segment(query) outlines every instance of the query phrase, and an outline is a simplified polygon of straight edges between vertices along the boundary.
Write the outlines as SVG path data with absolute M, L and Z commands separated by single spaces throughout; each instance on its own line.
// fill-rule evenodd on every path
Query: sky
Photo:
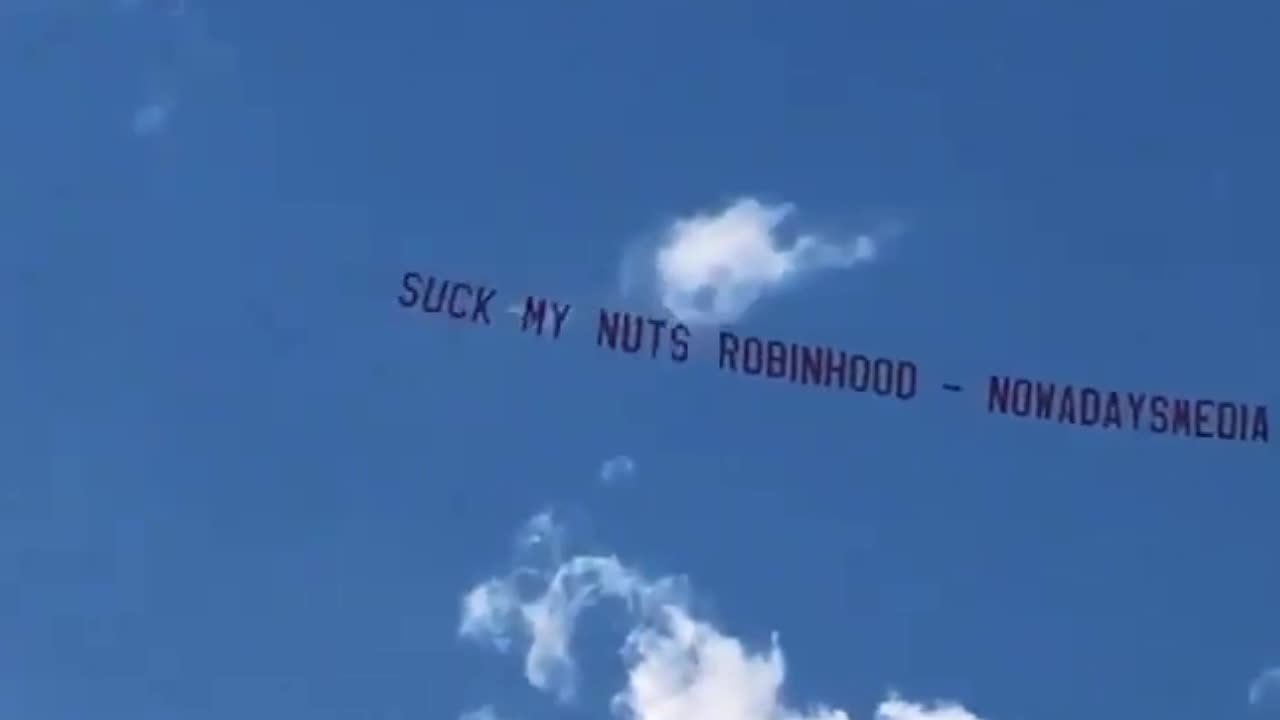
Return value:
M 0 718 L 515 720 L 1051 720 L 1152 717 L 1185 720 L 1280 718 L 1280 457 L 1277 453 L 1280 275 L 1272 192 L 1280 150 L 1273 6 L 1263 3 L 644 2 L 249 3 L 244 0 L 0 0 L 0 613 Z M 988 412 L 987 383 L 995 375 L 1129 394 L 1245 403 L 1270 409 L 1267 442 L 1083 425 Z M 801 384 L 719 368 L 720 333 L 843 349 L 915 377 L 911 398 Z M 655 358 L 596 345 L 600 310 L 664 321 Z M 559 335 L 521 327 L 526 295 L 571 308 Z M 460 318 L 398 301 L 428 281 L 450 284 Z M 677 323 L 688 345 L 684 363 L 673 360 Z

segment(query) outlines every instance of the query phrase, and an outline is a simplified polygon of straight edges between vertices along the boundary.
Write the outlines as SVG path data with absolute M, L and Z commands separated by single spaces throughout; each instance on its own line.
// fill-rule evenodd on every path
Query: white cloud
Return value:
M 1274 667 L 1263 672 L 1251 683 L 1248 696 L 1249 704 L 1253 709 L 1270 717 L 1280 718 L 1280 667 Z
M 508 575 L 482 583 L 464 596 L 459 634 L 478 641 L 497 639 L 504 643 L 515 633 L 525 639 L 525 674 L 530 684 L 565 701 L 574 697 L 577 680 L 571 649 L 575 626 L 584 610 L 604 600 L 613 600 L 626 609 L 629 630 L 620 652 L 626 674 L 625 686 L 612 696 L 611 712 L 622 720 L 850 720 L 846 711 L 820 705 L 799 709 L 784 704 L 785 661 L 776 635 L 766 650 L 756 651 L 691 613 L 683 580 L 671 577 L 651 579 L 612 556 L 578 555 L 542 568 L 523 566 Z M 878 707 L 875 720 L 979 720 L 957 704 L 919 705 L 890 694 Z M 527 527 L 523 537 L 542 537 L 554 528 L 554 536 L 564 538 L 549 514 L 542 514 Z
M 607 485 L 613 485 L 624 481 L 632 476 L 636 470 L 636 465 L 633 459 L 625 455 L 619 455 L 603 463 L 600 472 L 600 481 Z
M 503 720 L 501 717 L 491 705 L 484 705 L 484 706 L 463 712 L 459 717 L 459 720 Z
M 134 133 L 140 136 L 151 135 L 164 129 L 168 123 L 174 105 L 167 99 L 149 101 L 135 111 L 132 124 Z
M 757 300 L 811 271 L 852 267 L 876 258 L 878 241 L 868 234 L 831 242 L 815 235 L 799 234 L 787 241 L 779 227 L 795 210 L 791 204 L 770 205 L 751 198 L 740 198 L 717 213 L 699 213 L 675 220 L 662 236 L 660 245 L 653 254 L 633 255 L 624 261 L 624 290 L 635 282 L 637 273 L 647 282 L 651 280 L 660 303 L 675 317 L 689 325 L 720 325 L 738 320 Z
M 900 698 L 895 695 L 880 703 L 876 712 L 876 720 L 981 720 L 977 716 L 958 704 L 947 702 L 939 702 L 927 704 L 907 701 Z

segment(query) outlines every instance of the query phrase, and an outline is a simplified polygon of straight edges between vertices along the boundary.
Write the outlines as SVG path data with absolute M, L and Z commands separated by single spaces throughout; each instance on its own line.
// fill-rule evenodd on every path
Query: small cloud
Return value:
M 173 108 L 172 104 L 166 101 L 152 101 L 139 108 L 134 114 L 132 125 L 134 134 L 142 136 L 150 135 L 161 131 L 166 127 Z
M 823 269 L 844 269 L 873 260 L 877 254 L 877 239 L 867 234 L 832 242 L 811 234 L 797 234 L 786 243 L 779 226 L 794 212 L 791 204 L 770 205 L 751 198 L 740 198 L 718 213 L 699 213 L 675 220 L 664 232 L 656 252 L 632 253 L 624 260 L 623 275 L 624 292 L 651 279 L 659 301 L 676 319 L 691 325 L 720 325 L 738 320 L 757 300 L 810 272 Z
M 982 720 L 977 716 L 958 704 L 949 702 L 919 703 L 904 700 L 892 694 L 889 699 L 881 702 L 878 707 L 875 716 L 876 720 Z
M 1248 694 L 1249 705 L 1256 711 L 1263 714 L 1267 718 L 1280 718 L 1280 667 L 1273 667 L 1263 672 L 1251 683 Z
M 603 463 L 600 472 L 600 481 L 607 485 L 615 485 L 625 481 L 634 475 L 637 466 L 631 457 L 624 455 L 620 455 Z
M 491 705 L 484 705 L 484 706 L 463 712 L 460 716 L 458 720 L 504 720 Z
M 611 697 L 610 710 L 618 720 L 706 720 L 713 717 L 735 720 L 850 720 L 846 711 L 817 704 L 801 710 L 783 703 L 786 664 L 776 634 L 766 649 L 755 651 L 691 612 L 682 578 L 650 578 L 612 556 L 578 555 L 548 567 L 519 567 L 508 575 L 483 582 L 464 596 L 460 635 L 479 641 L 519 634 L 525 641 L 525 675 L 530 684 L 565 701 L 574 697 L 577 680 L 571 649 L 575 628 L 586 609 L 610 599 L 626 608 L 629 630 L 620 650 L 626 673 L 625 685 Z M 956 703 L 914 704 L 891 693 L 877 708 L 875 720 L 980 720 Z M 543 533 L 554 524 L 546 513 L 535 518 L 522 536 Z

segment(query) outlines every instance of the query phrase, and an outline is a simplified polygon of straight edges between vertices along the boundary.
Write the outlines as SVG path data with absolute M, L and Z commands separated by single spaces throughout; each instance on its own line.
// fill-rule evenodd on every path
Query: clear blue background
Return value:
M 519 666 L 455 640 L 459 593 L 506 565 L 512 531 L 547 502 L 563 509 L 586 546 L 615 550 L 653 572 L 688 572 L 725 629 L 757 645 L 778 629 L 789 656 L 789 697 L 838 705 L 865 719 L 889 685 L 912 697 L 955 697 L 988 719 L 1243 718 L 1248 681 L 1280 656 L 1280 464 L 1275 446 L 1074 428 L 985 415 L 982 395 L 929 392 L 906 404 L 722 375 L 705 344 L 686 367 L 609 354 L 591 346 L 596 308 L 619 306 L 616 274 L 625 245 L 674 217 L 745 194 L 797 203 L 801 222 L 850 230 L 894 218 L 910 228 L 874 267 L 826 275 L 757 307 L 741 330 L 915 358 L 926 381 L 980 385 L 990 372 L 1280 404 L 1275 184 L 1280 103 L 1274 90 L 1276 6 L 1266 3 L 807 2 L 274 3 L 191 1 L 180 19 L 151 2 L 128 11 L 84 3 L 10 4 L 0 23 L 0 716 L 15 718 L 444 718 L 489 701 L 525 720 L 561 714 L 523 685 Z M 492 284 L 505 302 L 531 291 L 575 303 L 575 324 L 560 342 L 407 314 L 393 302 L 405 269 Z M 164 130 L 135 137 L 130 118 L 156 87 L 177 100 Z M 597 464 L 622 451 L 638 459 L 639 477 L 608 491 L 596 485 Z M 591 692 L 617 689 L 617 666 L 589 669 Z

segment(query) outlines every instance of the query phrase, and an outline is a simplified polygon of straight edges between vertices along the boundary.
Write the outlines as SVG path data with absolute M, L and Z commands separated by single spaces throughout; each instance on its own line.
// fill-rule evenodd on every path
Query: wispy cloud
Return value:
M 1263 671 L 1251 684 L 1248 695 L 1249 704 L 1255 710 L 1266 713 L 1268 717 L 1280 718 L 1280 666 Z
M 507 720 L 498 714 L 496 710 L 490 705 L 484 705 L 484 706 L 463 712 L 460 716 L 458 720 Z
M 135 111 L 132 124 L 134 133 L 140 136 L 150 135 L 162 131 L 167 125 L 174 106 L 172 100 L 168 98 L 158 98 L 144 104 Z
M 652 285 L 659 301 L 673 316 L 690 325 L 718 325 L 736 321 L 760 298 L 815 270 L 849 268 L 875 259 L 878 248 L 877 238 L 864 234 L 835 239 L 800 233 L 789 236 L 780 227 L 795 211 L 791 204 L 770 204 L 745 196 L 717 212 L 701 212 L 676 220 L 662 233 L 656 248 L 632 254 L 624 261 L 624 285 L 643 284 L 646 288 Z
M 615 717 L 638 720 L 850 720 L 846 711 L 817 704 L 801 710 L 784 704 L 785 659 L 776 634 L 767 649 L 755 651 L 690 611 L 688 583 L 677 577 L 650 578 L 613 556 L 578 555 L 562 558 L 564 532 L 548 513 L 535 517 L 522 533 L 521 551 L 552 538 L 557 543 L 550 562 L 544 565 L 519 564 L 511 573 L 482 582 L 463 597 L 460 635 L 511 651 L 513 636 L 521 638 L 526 677 L 532 685 L 565 701 L 574 698 L 578 680 L 571 649 L 577 623 L 587 609 L 609 599 L 625 609 L 629 628 L 621 652 L 626 674 L 624 686 L 613 695 L 610 709 Z M 972 713 L 955 703 L 919 704 L 891 695 L 878 705 L 875 720 L 979 720 Z
M 606 485 L 615 485 L 625 481 L 634 475 L 636 471 L 636 463 L 630 456 L 620 455 L 603 462 L 600 471 L 600 481 Z
M 142 137 L 162 133 L 172 125 L 177 109 L 193 84 L 204 78 L 234 69 L 235 55 L 231 48 L 214 39 L 204 13 L 194 0 L 0 0 L 0 19 L 16 16 L 46 16 L 56 27 L 32 50 L 82 55 L 92 50 L 76 44 L 73 39 L 55 28 L 85 20 L 102 28 L 109 40 L 138 45 L 150 59 L 139 70 L 144 80 L 143 95 L 134 104 L 127 119 L 134 136 Z M 132 27 L 128 33 L 115 33 L 117 23 L 104 23 L 103 12 L 107 17 L 128 19 Z
M 132 119 L 132 130 L 136 136 L 147 136 L 165 132 L 171 123 L 179 102 L 179 97 L 195 68 L 192 62 L 208 42 L 201 15 L 189 13 L 185 0 L 154 0 L 150 2 L 139 0 L 118 0 L 116 9 L 152 22 L 158 32 L 155 39 L 162 40 L 167 50 L 163 62 L 149 69 L 150 78 L 145 98 L 135 108 Z

